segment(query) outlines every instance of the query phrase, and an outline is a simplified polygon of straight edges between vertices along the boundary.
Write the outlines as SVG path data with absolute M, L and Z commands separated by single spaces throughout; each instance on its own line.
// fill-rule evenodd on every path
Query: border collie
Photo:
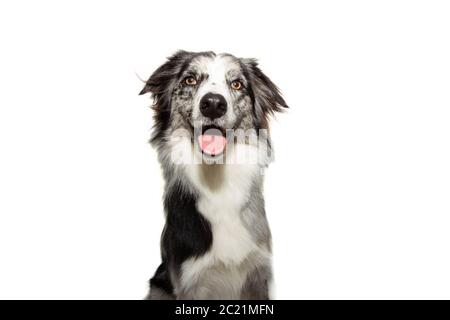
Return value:
M 150 282 L 149 299 L 270 299 L 272 278 L 271 257 L 271 235 L 264 208 L 263 187 L 263 171 L 272 159 L 271 146 L 268 131 L 268 116 L 287 107 L 277 87 L 258 67 L 256 60 L 237 58 L 229 54 L 216 54 L 212 52 L 193 52 L 179 51 L 172 56 L 150 76 L 140 94 L 152 93 L 155 123 L 150 143 L 156 148 L 165 180 L 164 203 L 166 221 L 161 240 L 161 250 L 162 262 Z

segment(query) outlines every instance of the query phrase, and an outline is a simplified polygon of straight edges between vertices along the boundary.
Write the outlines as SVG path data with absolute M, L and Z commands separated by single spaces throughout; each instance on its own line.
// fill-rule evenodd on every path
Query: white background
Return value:
M 282 90 L 291 110 L 272 121 L 276 160 L 268 170 L 265 191 L 268 215 L 273 233 L 277 299 L 352 298 L 450 298 L 450 147 L 450 9 L 447 1 L 224 1 L 2 1 L 0 5 L 0 298 L 31 298 L 140 299 L 146 294 L 147 282 L 159 263 L 159 239 L 163 224 L 161 174 L 154 150 L 148 144 L 152 122 L 149 96 L 138 96 L 144 80 L 176 49 L 226 51 L 241 57 L 257 57 L 263 69 Z

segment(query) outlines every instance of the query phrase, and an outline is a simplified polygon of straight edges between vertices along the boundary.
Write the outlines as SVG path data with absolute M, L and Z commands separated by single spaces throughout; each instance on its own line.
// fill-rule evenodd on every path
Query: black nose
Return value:
M 221 117 L 226 113 L 227 107 L 227 103 L 224 97 L 219 94 L 209 93 L 204 95 L 200 101 L 200 110 L 203 115 L 211 119 L 215 119 Z

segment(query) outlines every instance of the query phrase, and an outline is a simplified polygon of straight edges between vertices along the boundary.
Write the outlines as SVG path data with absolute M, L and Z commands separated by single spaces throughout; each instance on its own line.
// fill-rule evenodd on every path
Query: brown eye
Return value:
M 237 90 L 243 89 L 242 88 L 243 86 L 241 82 L 237 80 L 236 80 L 232 82 L 231 85 L 232 89 Z
M 197 80 L 193 77 L 192 76 L 185 78 L 185 80 L 184 81 L 186 85 L 191 86 L 195 86 L 197 84 Z

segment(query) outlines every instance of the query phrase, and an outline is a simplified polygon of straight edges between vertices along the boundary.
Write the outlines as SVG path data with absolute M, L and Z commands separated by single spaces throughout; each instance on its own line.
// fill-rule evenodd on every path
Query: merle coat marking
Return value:
M 254 59 L 240 59 L 228 54 L 216 54 L 212 52 L 195 53 L 180 51 L 172 56 L 150 76 L 140 94 L 151 93 L 154 101 L 154 126 L 151 143 L 157 150 L 165 181 L 164 206 L 166 221 L 161 240 L 161 252 L 162 262 L 150 282 L 149 299 L 269 299 L 272 279 L 271 258 L 271 236 L 264 208 L 263 187 L 263 170 L 271 160 L 271 146 L 267 131 L 269 115 L 287 106 L 276 86 L 259 68 Z M 227 142 L 225 151 L 218 155 L 206 155 L 199 143 L 204 137 L 212 138 L 204 132 L 207 128 L 217 129 Z M 204 108 L 216 108 L 219 100 L 221 109 L 217 117 L 205 116 Z M 229 162 L 243 154 L 256 156 L 259 161 Z M 205 95 L 212 94 L 220 99 L 204 105 Z M 245 139 L 238 139 L 237 132 L 246 132 Z

